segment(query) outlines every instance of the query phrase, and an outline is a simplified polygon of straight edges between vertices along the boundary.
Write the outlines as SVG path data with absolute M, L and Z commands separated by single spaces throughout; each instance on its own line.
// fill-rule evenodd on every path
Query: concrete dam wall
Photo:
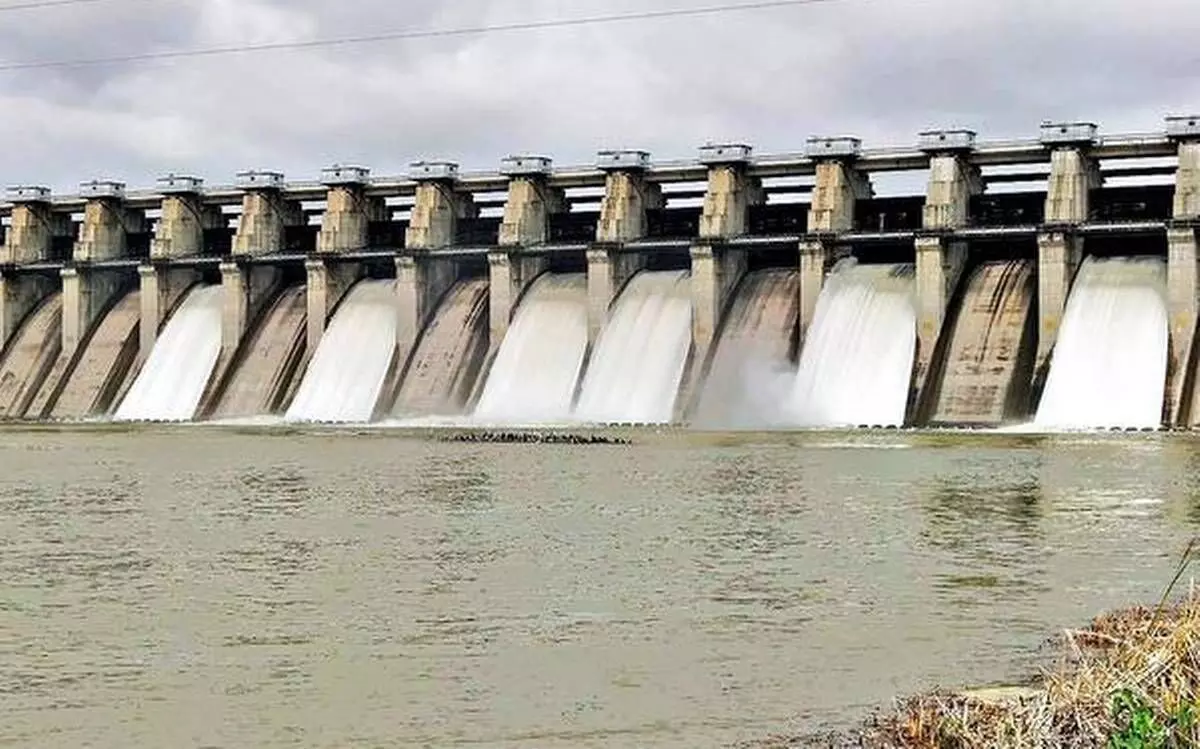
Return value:
M 991 427 L 1029 422 L 1050 429 L 1192 427 L 1200 418 L 1195 340 L 1200 288 L 1200 117 L 1169 117 L 1158 133 L 1108 136 L 1087 122 L 1044 124 L 1036 139 L 988 142 L 963 129 L 922 133 L 911 147 L 864 148 L 856 138 L 810 138 L 799 153 L 760 156 L 741 144 L 705 145 L 692 161 L 655 162 L 642 151 L 605 151 L 588 167 L 557 168 L 544 156 L 509 156 L 497 172 L 461 172 L 453 162 L 416 162 L 405 177 L 374 177 L 362 166 L 333 166 L 312 182 L 293 182 L 274 172 L 242 172 L 232 186 L 207 186 L 197 177 L 169 175 L 152 190 L 128 190 L 119 182 L 93 180 L 68 196 L 37 186 L 12 186 L 0 208 L 0 419 L 193 421 L 275 418 L 289 421 L 501 424 L 686 423 L 707 429 L 890 426 Z M 905 174 L 916 189 L 881 196 L 876 177 Z

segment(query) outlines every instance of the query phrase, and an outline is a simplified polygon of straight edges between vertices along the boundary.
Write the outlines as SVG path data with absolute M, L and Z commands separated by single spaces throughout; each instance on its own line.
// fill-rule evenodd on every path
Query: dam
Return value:
M 603 151 L 587 166 L 556 167 L 548 156 L 510 155 L 494 171 L 468 172 L 449 161 L 417 161 L 403 177 L 376 177 L 364 166 L 334 165 L 311 181 L 290 181 L 275 171 L 242 171 L 229 186 L 171 173 L 143 191 L 109 180 L 88 181 L 68 196 L 35 184 L 10 186 L 0 207 L 0 417 L 13 420 L 217 421 L 266 418 L 295 423 L 421 423 L 429 419 L 485 425 L 683 424 L 705 429 L 908 427 L 990 428 L 1029 423 L 1044 429 L 1188 429 L 1200 423 L 1195 339 L 1200 298 L 1200 117 L 1171 116 L 1153 133 L 1107 135 L 1091 122 L 1043 123 L 1035 138 L 991 142 L 968 130 L 930 130 L 904 146 L 871 148 L 852 136 L 812 137 L 795 153 L 759 154 L 743 143 L 707 144 L 690 160 L 658 161 L 642 150 Z M 887 193 L 881 183 L 913 186 Z

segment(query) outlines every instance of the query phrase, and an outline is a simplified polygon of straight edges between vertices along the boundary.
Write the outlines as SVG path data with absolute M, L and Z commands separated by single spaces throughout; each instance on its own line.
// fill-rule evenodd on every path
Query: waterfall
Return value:
M 794 383 L 796 368 L 791 358 L 799 310 L 799 272 L 790 270 L 775 269 L 748 273 L 739 286 L 722 327 L 692 422 L 701 428 L 749 428 L 771 426 L 778 422 L 779 404 L 787 398 Z
M 582 386 L 575 416 L 580 420 L 597 423 L 665 423 L 672 420 L 680 384 L 690 353 L 692 313 L 688 272 L 643 272 L 633 277 L 615 304 L 595 346 Z
M 149 356 L 113 417 L 120 421 L 184 421 L 193 419 L 221 351 L 222 335 L 222 287 L 218 285 L 196 286 L 184 298 L 161 331 Z
M 579 374 L 587 350 L 588 338 L 587 294 L 586 274 L 546 274 L 536 280 L 524 297 L 494 360 L 474 413 L 477 421 L 526 424 L 563 422 L 568 420 Z
M 1135 258 L 1085 258 L 1076 278 L 1062 321 L 1035 424 L 1046 428 L 1156 428 L 1161 426 L 1168 356 L 1168 319 L 1166 305 L 1166 264 L 1161 258 L 1139 257 Z
M 900 426 L 905 420 L 916 342 L 915 285 L 913 265 L 864 265 L 849 259 L 841 261 L 830 275 L 818 300 L 814 317 L 803 346 L 794 387 L 784 409 L 787 421 L 796 426 L 820 427 L 872 425 Z
M 317 348 L 286 416 L 288 421 L 334 423 L 361 423 L 371 421 L 396 350 L 398 311 L 393 280 L 364 280 L 355 285 L 340 304 Z

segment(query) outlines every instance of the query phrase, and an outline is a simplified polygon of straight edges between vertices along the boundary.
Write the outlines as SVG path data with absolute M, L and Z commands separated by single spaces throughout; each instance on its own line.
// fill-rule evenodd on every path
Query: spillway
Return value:
M 489 299 L 487 278 L 475 278 L 458 282 L 448 291 L 415 347 L 392 411 L 393 416 L 454 415 L 463 413 L 488 351 Z
M 692 312 L 688 273 L 681 271 L 641 272 L 631 279 L 613 307 L 590 359 L 574 415 L 577 419 L 597 423 L 665 423 L 672 420 L 680 384 L 690 353 Z
M 980 426 L 997 426 L 1005 422 L 1027 417 L 1034 356 L 1036 352 L 1036 319 L 1034 314 L 1036 291 L 1034 262 L 1027 260 L 985 262 L 974 270 L 967 282 L 957 316 L 948 330 L 949 339 L 945 349 L 941 378 L 931 410 L 930 422 L 936 424 Z
M 60 292 L 46 298 L 25 318 L 7 347 L 0 365 L 0 416 L 7 418 L 22 418 L 36 395 L 44 378 L 53 365 L 61 349 L 61 329 L 62 297 Z
M 211 413 L 213 418 L 224 419 L 274 414 L 282 409 L 281 401 L 304 353 L 306 341 L 306 287 L 300 286 L 286 289 L 280 293 L 247 340 L 241 345 L 239 355 Z
M 1168 357 L 1168 321 L 1166 301 L 1166 263 L 1158 257 L 1104 258 L 1086 257 L 1077 275 L 1064 314 L 1034 425 L 1046 428 L 1156 428 L 1161 425 Z
M 820 427 L 871 425 L 896 426 L 904 424 L 916 345 L 915 285 L 914 268 L 911 264 L 857 264 L 852 258 L 840 261 L 824 284 L 802 352 L 792 392 L 783 407 L 784 418 L 793 426 Z
M 587 283 L 585 274 L 545 273 L 534 282 L 523 298 L 492 364 L 474 412 L 476 418 L 485 422 L 527 424 L 563 422 L 569 419 L 579 374 L 587 351 L 588 339 Z
M 95 415 L 107 414 L 123 385 L 137 355 L 140 314 L 140 291 L 136 289 L 125 294 L 102 318 L 76 355 L 76 360 L 62 375 L 64 381 L 57 383 L 58 393 L 39 393 L 41 415 L 61 419 L 79 419 Z M 53 387 L 48 381 L 46 388 Z
M 779 405 L 789 396 L 795 377 L 793 357 L 799 310 L 799 272 L 776 269 L 751 272 L 740 283 L 722 326 L 706 379 L 692 417 L 693 424 L 703 428 L 749 428 L 770 426 L 778 422 Z
M 186 421 L 194 417 L 221 350 L 222 287 L 218 285 L 199 285 L 190 290 L 161 331 L 140 372 L 114 414 L 114 419 L 120 421 Z
M 290 421 L 333 423 L 364 423 L 372 419 L 395 355 L 398 309 L 393 280 L 364 280 L 353 286 L 339 306 L 314 354 L 286 417 Z

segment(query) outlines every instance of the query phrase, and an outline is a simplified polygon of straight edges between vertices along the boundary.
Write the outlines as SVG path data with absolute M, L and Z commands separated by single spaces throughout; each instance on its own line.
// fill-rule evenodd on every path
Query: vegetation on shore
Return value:
M 1059 663 L 1027 687 L 969 692 L 935 692 L 902 700 L 894 711 L 873 717 L 865 727 L 851 736 L 783 743 L 766 743 L 761 746 L 822 746 L 879 749 L 1169 749 L 1200 746 L 1200 595 L 1194 590 L 1171 604 L 1172 592 L 1200 547 L 1194 539 L 1183 555 L 1175 575 L 1157 607 L 1137 606 L 1100 616 L 1083 629 L 1064 632 Z

